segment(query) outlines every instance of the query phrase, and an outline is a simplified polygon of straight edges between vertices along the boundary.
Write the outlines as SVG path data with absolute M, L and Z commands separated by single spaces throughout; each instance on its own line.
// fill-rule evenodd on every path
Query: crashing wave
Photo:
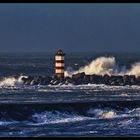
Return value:
M 74 122 L 81 121 L 87 118 L 88 117 L 83 117 L 76 114 L 73 114 L 65 112 L 53 111 L 54 112 L 50 111 L 44 111 L 46 112 L 37 113 L 33 114 L 32 117 L 33 122 L 37 124 L 40 123 L 38 124 L 42 123 L 45 124 L 43 123 L 48 124 L 63 123 L 64 123 Z
M 89 114 L 91 114 L 95 116 L 93 117 L 100 118 L 112 118 L 116 117 L 116 112 L 112 110 L 107 111 L 109 110 L 95 109 L 90 108 L 87 112 Z
M 22 76 L 16 77 L 12 76 L 10 77 L 5 77 L 0 80 L 0 87 L 10 87 L 19 86 L 23 84 L 23 82 L 22 78 L 27 78 L 27 76 Z
M 132 65 L 130 70 L 126 70 L 125 66 L 119 67 L 117 63 L 116 62 L 115 57 L 100 57 L 98 58 L 97 58 L 91 62 L 87 65 L 80 68 L 78 69 L 80 70 L 75 71 L 71 69 L 70 68 L 65 71 L 65 75 L 70 77 L 74 74 L 81 73 L 81 72 L 85 72 L 85 74 L 94 75 L 92 74 L 103 75 L 131 75 L 140 76 L 140 64 L 139 62 Z
M 65 77 L 63 78 L 58 78 L 55 76 L 25 76 L 13 77 L 15 76 L 10 77 L 6 77 L 1 79 L 0 82 L 0 87 L 11 87 L 23 85 L 23 84 L 28 85 L 67 85 L 71 84 L 75 85 L 88 84 L 98 84 L 115 85 L 119 86 L 130 85 L 140 85 L 140 63 L 137 63 L 133 64 L 129 70 L 126 69 L 125 66 L 121 66 L 120 68 L 116 62 L 115 57 L 100 57 L 98 58 L 97 58 L 87 65 L 83 67 L 79 68 L 79 70 L 75 71 L 71 68 L 69 67 L 65 73 Z

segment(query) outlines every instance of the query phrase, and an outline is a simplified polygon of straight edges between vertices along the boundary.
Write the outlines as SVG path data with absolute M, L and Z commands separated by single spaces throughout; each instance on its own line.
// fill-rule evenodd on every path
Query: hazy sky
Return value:
M 51 4 L 32 4 L 2 4 L 1 2 L 0 7 L 0 52 L 45 52 L 56 51 L 59 47 L 65 51 L 76 51 L 109 52 L 123 52 L 127 51 L 140 52 L 140 4 L 90 4 Z

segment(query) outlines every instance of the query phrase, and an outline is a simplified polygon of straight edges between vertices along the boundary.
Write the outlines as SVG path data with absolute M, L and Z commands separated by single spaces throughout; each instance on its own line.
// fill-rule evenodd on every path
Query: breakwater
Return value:
M 71 84 L 75 85 L 86 84 L 98 84 L 113 85 L 117 86 L 134 85 L 140 85 L 140 76 L 130 75 L 94 75 L 96 74 L 90 75 L 86 75 L 83 71 L 82 73 L 74 74 L 70 77 L 63 77 L 51 76 L 53 77 L 47 76 L 33 76 L 23 77 L 22 80 L 25 85 L 39 85 L 37 84 L 43 85 L 47 85 L 52 84 L 50 85 L 66 84 L 64 85 Z

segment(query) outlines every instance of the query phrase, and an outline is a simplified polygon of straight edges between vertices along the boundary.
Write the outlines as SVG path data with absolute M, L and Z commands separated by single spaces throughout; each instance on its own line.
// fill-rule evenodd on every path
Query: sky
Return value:
M 94 3 L 72 3 L 57 3 L 53 4 L 49 3 L 16 3 L 6 4 L 1 3 L 0 6 L 0 52 L 53 52 L 57 50 L 57 49 L 61 49 L 65 51 L 78 52 L 140 52 L 140 4 L 129 3 L 123 4 L 113 4 L 104 3 L 100 4 Z

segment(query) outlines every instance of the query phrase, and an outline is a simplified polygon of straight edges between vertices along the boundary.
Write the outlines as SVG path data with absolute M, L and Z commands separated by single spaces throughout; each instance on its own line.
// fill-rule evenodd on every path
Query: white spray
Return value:
M 126 74 L 131 75 L 140 76 L 140 62 L 133 64 L 130 70 L 128 70 Z
M 84 67 L 81 67 L 78 71 L 77 73 L 85 72 L 85 74 L 91 74 L 89 75 L 94 74 L 106 75 L 105 74 L 111 75 L 116 73 L 117 67 L 115 60 L 115 58 L 113 57 L 107 57 L 109 58 L 105 57 L 100 57 L 94 60 L 88 65 Z
M 24 77 L 28 77 L 26 76 L 19 76 L 18 78 L 14 77 L 7 77 L 3 78 L 0 82 L 0 87 L 11 87 L 18 86 L 23 84 L 22 78 Z
M 101 57 L 97 58 L 87 65 L 83 67 L 79 68 L 79 70 L 75 71 L 73 71 L 71 67 L 70 71 L 68 68 L 66 72 L 65 70 L 65 76 L 70 76 L 70 78 L 73 74 L 82 73 L 80 72 L 85 72 L 85 74 L 93 75 L 91 74 L 104 75 L 106 74 L 111 75 L 125 75 L 125 74 L 129 75 L 133 75 L 140 76 L 140 63 L 136 63 L 133 65 L 132 66 L 130 70 L 126 70 L 125 66 L 119 67 L 116 62 L 115 57 Z

